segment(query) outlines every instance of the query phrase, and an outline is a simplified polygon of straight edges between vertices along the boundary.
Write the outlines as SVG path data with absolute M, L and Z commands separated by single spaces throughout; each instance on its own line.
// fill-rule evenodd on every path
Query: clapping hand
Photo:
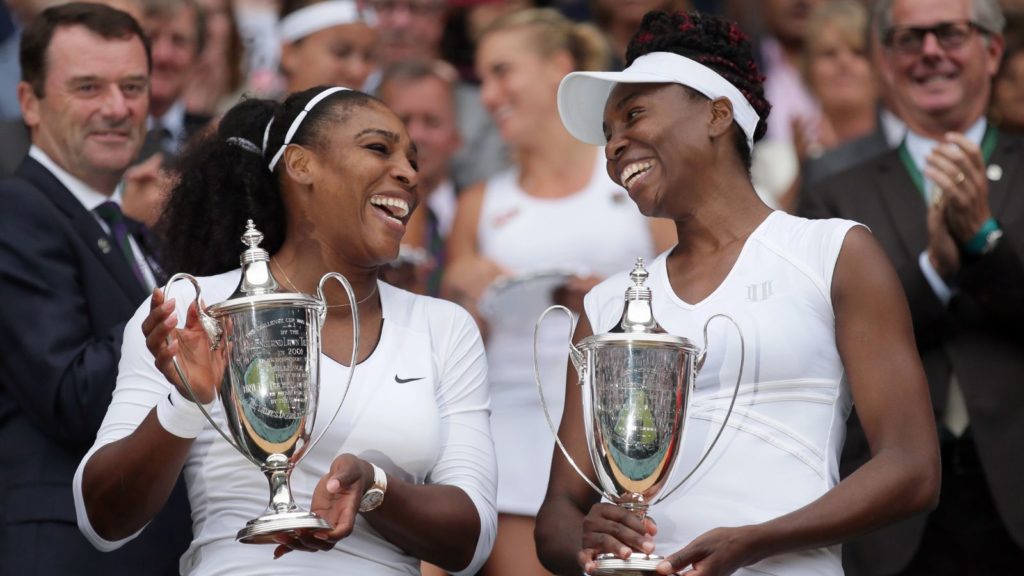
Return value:
M 979 146 L 967 139 L 964 135 L 950 132 L 926 159 L 925 174 L 942 192 L 945 220 L 952 235 L 960 245 L 966 244 L 991 216 L 988 200 L 988 184 L 983 156 Z

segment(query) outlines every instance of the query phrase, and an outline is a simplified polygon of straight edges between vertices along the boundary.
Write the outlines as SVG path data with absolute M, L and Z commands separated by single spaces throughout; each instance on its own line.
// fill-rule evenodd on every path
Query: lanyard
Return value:
M 899 148 L 899 153 L 900 159 L 908 173 L 918 190 L 922 194 L 927 204 L 928 198 L 924 183 L 924 177 L 921 171 L 917 167 L 906 146 L 906 139 L 905 137 Z M 981 145 L 984 162 L 987 165 L 996 146 L 997 140 L 997 131 L 990 125 L 986 129 Z

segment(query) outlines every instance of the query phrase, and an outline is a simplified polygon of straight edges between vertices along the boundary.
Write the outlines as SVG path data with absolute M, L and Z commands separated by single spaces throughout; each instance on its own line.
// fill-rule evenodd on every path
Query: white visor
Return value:
M 360 22 L 364 22 L 371 26 L 375 25 L 375 14 L 370 10 L 363 10 L 358 7 L 355 0 L 331 0 L 317 3 L 295 11 L 289 14 L 281 20 L 278 26 L 279 39 L 283 42 L 294 42 L 322 30 L 336 26 Z
M 752 151 L 755 131 L 760 118 L 749 102 L 733 84 L 709 68 L 688 58 L 673 53 L 653 52 L 637 58 L 631 65 L 621 72 L 571 72 L 560 82 L 557 98 L 558 108 L 563 124 L 572 135 L 583 142 L 601 146 L 607 144 L 603 129 L 604 110 L 608 97 L 617 83 L 672 83 L 684 85 L 712 99 L 726 97 L 732 104 L 734 119 L 747 137 L 747 143 Z

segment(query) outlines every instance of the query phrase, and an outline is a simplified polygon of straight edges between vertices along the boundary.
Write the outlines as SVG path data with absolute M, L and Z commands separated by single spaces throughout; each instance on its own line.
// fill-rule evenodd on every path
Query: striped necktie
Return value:
M 94 209 L 95 213 L 107 224 L 110 230 L 110 236 L 121 253 L 132 272 L 142 286 L 147 286 L 146 282 L 129 240 L 129 235 L 127 222 L 118 204 L 112 201 L 106 201 Z

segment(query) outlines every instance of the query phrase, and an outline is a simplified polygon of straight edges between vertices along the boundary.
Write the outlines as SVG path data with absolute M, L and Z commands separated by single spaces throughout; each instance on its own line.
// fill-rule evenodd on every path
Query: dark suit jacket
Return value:
M 1024 139 L 1001 134 L 989 164 L 1001 167 L 1001 178 L 989 182 L 990 207 L 1005 233 L 997 248 L 987 255 L 965 260 L 956 280 L 957 292 L 947 307 L 936 297 L 917 263 L 928 242 L 925 201 L 901 163 L 897 150 L 889 152 L 822 182 L 803 198 L 801 213 L 809 217 L 845 217 L 868 225 L 895 266 L 908 299 L 918 346 L 931 391 L 932 400 L 938 422 L 943 418 L 951 374 L 955 372 L 964 394 L 975 442 L 996 505 L 1013 539 L 1024 548 L 1024 499 L 1019 495 L 1024 482 L 1024 324 Z M 923 530 L 925 516 L 918 516 L 846 545 L 843 552 L 849 576 L 891 574 L 905 567 L 916 550 Z M 853 419 L 841 467 L 844 477 L 869 458 L 868 445 Z
M 27 156 L 31 143 L 29 130 L 21 119 L 0 121 L 0 177 L 11 177 Z
M 68 574 L 113 576 L 119 574 L 178 574 L 178 560 L 191 538 L 187 500 L 181 481 L 161 515 L 136 540 L 109 555 L 95 550 L 78 531 L 71 485 L 76 468 L 92 442 L 109 405 L 115 382 L 124 325 L 147 295 L 116 248 L 110 249 L 105 233 L 91 213 L 43 166 L 29 157 L 17 170 L 17 177 L 0 182 L 0 386 L 0 440 L 7 464 L 0 478 L 0 575 Z
M 807 161 L 802 168 L 802 186 L 804 195 L 822 181 L 832 176 L 869 160 L 889 150 L 890 147 L 881 128 L 869 134 L 846 143 L 814 159 Z

